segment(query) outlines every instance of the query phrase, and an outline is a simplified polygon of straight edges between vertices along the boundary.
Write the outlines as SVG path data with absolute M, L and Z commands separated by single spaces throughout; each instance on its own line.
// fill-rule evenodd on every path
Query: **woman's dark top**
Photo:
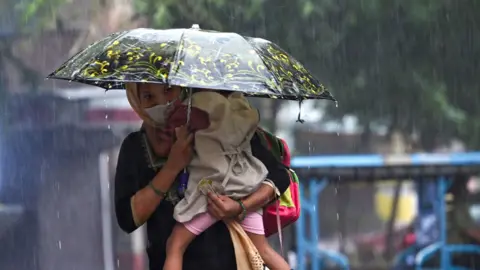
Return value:
M 149 160 L 144 131 L 137 131 L 128 135 L 123 142 L 119 154 L 115 179 L 115 208 L 118 224 L 125 232 L 130 233 L 137 229 L 133 219 L 130 200 L 135 193 L 146 186 L 154 177 L 157 171 Z M 228 229 L 223 222 L 218 222 L 197 237 L 189 246 L 184 256 L 183 270 L 196 270 L 200 269 L 217 270 L 236 270 L 236 263 L 233 246 Z M 173 217 L 174 206 L 171 201 L 163 200 L 147 222 L 147 235 L 148 241 L 147 252 L 149 259 L 150 270 L 162 270 L 166 254 L 165 248 L 167 240 L 176 222 Z M 285 192 L 291 182 L 283 164 L 279 163 L 269 150 L 264 147 L 258 137 L 254 136 L 251 142 L 253 155 L 263 162 L 269 171 L 267 178 L 274 182 L 280 193 Z

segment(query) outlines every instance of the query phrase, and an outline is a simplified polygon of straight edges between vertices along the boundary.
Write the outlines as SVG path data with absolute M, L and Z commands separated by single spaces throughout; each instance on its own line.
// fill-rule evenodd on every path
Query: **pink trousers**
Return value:
M 217 220 L 207 212 L 196 216 L 191 220 L 183 224 L 192 234 L 198 235 L 207 229 L 219 220 Z M 259 235 L 264 235 L 263 216 L 257 212 L 253 212 L 246 215 L 245 219 L 241 223 L 241 225 L 245 231 L 251 233 Z

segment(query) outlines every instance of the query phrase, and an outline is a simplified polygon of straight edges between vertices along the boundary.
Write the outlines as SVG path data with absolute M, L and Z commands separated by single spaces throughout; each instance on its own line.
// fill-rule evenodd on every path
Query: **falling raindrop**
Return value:
M 341 178 L 339 175 L 335 186 L 335 192 L 337 207 L 336 220 L 337 218 L 338 225 L 337 225 L 339 229 L 337 234 L 338 236 L 338 241 L 340 249 L 341 251 L 345 248 L 343 240 L 343 229 L 342 224 L 340 219 L 340 215 L 341 211 L 343 213 L 341 209 L 344 209 L 344 205 L 341 204 L 345 203 L 342 197 L 340 195 L 342 194 L 339 194 L 341 182 Z
M 108 105 L 106 97 L 107 93 L 107 91 L 105 91 L 104 94 L 104 98 L 105 114 L 105 119 L 107 123 L 108 123 Z M 110 130 L 111 130 L 111 126 L 110 124 L 107 124 L 107 129 Z
M 62 242 L 59 240 L 57 244 L 58 247 L 61 251 L 62 247 Z
M 341 125 L 339 121 L 337 121 L 337 124 L 336 133 L 338 137 L 340 132 L 341 126 Z M 338 101 L 335 100 L 335 106 L 338 110 Z

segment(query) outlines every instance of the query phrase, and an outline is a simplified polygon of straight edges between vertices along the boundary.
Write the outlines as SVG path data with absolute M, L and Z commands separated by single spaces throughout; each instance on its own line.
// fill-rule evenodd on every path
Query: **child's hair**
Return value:
M 192 88 L 192 93 L 200 92 L 205 91 L 214 91 L 225 96 L 227 96 L 233 93 L 233 91 L 222 90 L 218 90 L 218 91 L 210 89 L 202 88 Z M 185 88 L 185 90 L 188 90 L 188 88 Z

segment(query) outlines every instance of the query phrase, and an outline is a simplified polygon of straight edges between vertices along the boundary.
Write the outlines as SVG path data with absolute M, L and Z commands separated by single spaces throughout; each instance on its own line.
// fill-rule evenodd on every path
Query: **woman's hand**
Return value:
M 193 134 L 191 134 L 185 126 L 175 128 L 176 140 L 171 147 L 166 165 L 165 166 L 175 171 L 175 172 L 179 172 L 187 166 L 190 162 L 192 158 L 193 152 L 192 141 L 193 143 Z
M 240 204 L 236 201 L 226 196 L 222 195 L 218 195 L 214 193 L 208 193 L 208 204 L 207 208 L 209 213 L 218 219 L 223 219 L 236 218 L 242 213 L 243 209 Z M 275 196 L 275 189 L 270 185 L 266 184 L 262 184 L 255 192 L 246 197 L 241 200 L 248 213 L 256 211 L 262 208 L 270 202 Z
M 216 218 L 220 220 L 235 218 L 240 215 L 243 209 L 241 207 L 239 203 L 228 197 L 223 195 L 219 195 L 212 193 L 208 193 L 208 204 L 207 208 L 209 213 Z

